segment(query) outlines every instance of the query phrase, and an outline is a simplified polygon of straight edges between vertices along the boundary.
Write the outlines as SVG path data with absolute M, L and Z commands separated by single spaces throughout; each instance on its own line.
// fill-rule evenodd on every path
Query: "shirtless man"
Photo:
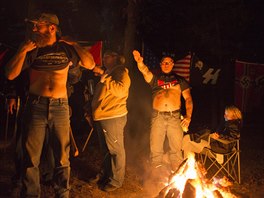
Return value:
M 134 50 L 133 54 L 139 70 L 142 73 L 145 80 L 152 88 L 153 101 L 152 106 L 153 108 L 150 137 L 150 156 L 151 162 L 154 167 L 159 167 L 162 163 L 163 156 L 164 152 L 163 148 L 165 137 L 167 136 L 169 143 L 170 150 L 169 153 L 169 157 L 171 164 L 172 170 L 175 171 L 180 163 L 182 162 L 183 158 L 181 150 L 181 146 L 183 137 L 183 132 L 182 128 L 189 126 L 191 119 L 193 108 L 193 104 L 189 86 L 186 80 L 172 72 L 174 62 L 172 58 L 167 56 L 162 58 L 160 65 L 162 73 L 158 75 L 154 75 L 143 62 L 143 58 L 138 51 Z M 181 95 L 185 100 L 186 114 L 182 120 L 180 119 L 181 99 Z
M 69 67 L 79 64 L 88 69 L 93 69 L 95 65 L 92 55 L 75 42 L 63 39 L 58 40 L 57 37 L 59 21 L 56 15 L 49 13 L 43 13 L 27 21 L 31 26 L 30 39 L 22 43 L 14 57 L 9 62 L 6 66 L 6 77 L 10 80 L 15 79 L 24 69 L 29 68 L 29 95 L 25 107 L 25 111 L 23 116 L 25 125 L 25 131 L 23 145 L 26 152 L 23 176 L 23 185 L 21 193 L 21 197 L 40 197 L 40 189 L 39 166 L 41 153 L 45 137 L 46 128 L 49 128 L 49 142 L 52 148 L 55 160 L 54 178 L 56 197 L 69 197 L 69 192 L 70 164 L 69 159 L 70 141 L 69 128 L 70 124 L 69 119 L 69 110 L 66 84 Z

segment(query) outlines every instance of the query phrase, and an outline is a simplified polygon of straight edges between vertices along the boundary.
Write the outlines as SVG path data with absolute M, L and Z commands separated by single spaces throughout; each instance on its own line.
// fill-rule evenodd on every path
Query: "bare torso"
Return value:
M 181 91 L 179 83 L 178 85 L 172 87 L 167 89 L 163 89 L 157 92 L 154 97 L 153 100 L 153 109 L 160 111 L 170 111 L 179 110 L 181 106 Z
M 51 71 L 39 71 L 34 69 L 30 69 L 30 82 L 29 93 L 41 96 L 57 98 L 67 98 L 67 92 L 66 85 L 69 67 L 68 65 L 67 67 L 61 70 Z

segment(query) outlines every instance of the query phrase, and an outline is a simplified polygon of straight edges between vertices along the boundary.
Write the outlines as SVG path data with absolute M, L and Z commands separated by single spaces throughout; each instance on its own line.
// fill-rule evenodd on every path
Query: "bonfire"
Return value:
M 160 192 L 157 198 L 223 198 L 235 198 L 236 196 L 230 192 L 229 187 L 233 184 L 225 177 L 218 179 L 214 178 L 212 182 L 206 178 L 206 171 L 202 164 L 195 160 L 194 154 L 190 154 L 187 159 L 184 160 L 176 171 L 169 176 L 168 182 L 165 186 Z

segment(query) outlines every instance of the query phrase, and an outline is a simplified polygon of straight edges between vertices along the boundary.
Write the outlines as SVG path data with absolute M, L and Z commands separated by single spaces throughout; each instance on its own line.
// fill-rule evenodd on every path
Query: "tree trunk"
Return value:
M 124 53 L 126 60 L 126 66 L 130 68 L 134 62 L 133 63 L 133 59 L 132 52 L 135 47 L 136 23 L 136 6 L 137 6 L 134 0 L 128 0 L 127 13 L 127 23 L 125 28 L 124 43 Z

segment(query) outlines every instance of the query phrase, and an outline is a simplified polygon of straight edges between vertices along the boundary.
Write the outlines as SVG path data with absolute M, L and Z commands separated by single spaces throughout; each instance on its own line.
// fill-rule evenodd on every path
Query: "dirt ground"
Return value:
M 102 160 L 99 150 L 96 133 L 95 131 L 92 135 L 87 147 L 78 157 L 71 157 L 71 188 L 70 197 L 75 198 L 146 198 L 157 197 L 160 187 L 147 184 L 149 166 L 148 163 L 148 135 L 146 134 L 139 137 L 126 134 L 125 136 L 127 159 L 126 176 L 123 186 L 115 191 L 107 193 L 100 190 L 95 183 L 89 183 L 89 179 L 95 176 L 98 171 L 99 171 Z M 241 177 L 242 183 L 239 185 L 234 183 L 231 187 L 231 192 L 238 197 L 245 198 L 260 198 L 264 197 L 264 163 L 263 140 L 263 123 L 254 124 L 244 126 L 242 133 L 241 146 Z M 0 198 L 6 198 L 10 197 L 11 187 L 11 178 L 14 172 L 14 164 L 12 160 L 14 149 L 10 146 L 8 149 L 0 151 Z M 42 185 L 42 198 L 54 197 L 53 189 L 49 186 Z M 87 136 L 85 135 L 80 135 L 76 138 L 80 151 L 81 151 Z M 164 173 L 164 179 L 168 179 L 167 178 Z

